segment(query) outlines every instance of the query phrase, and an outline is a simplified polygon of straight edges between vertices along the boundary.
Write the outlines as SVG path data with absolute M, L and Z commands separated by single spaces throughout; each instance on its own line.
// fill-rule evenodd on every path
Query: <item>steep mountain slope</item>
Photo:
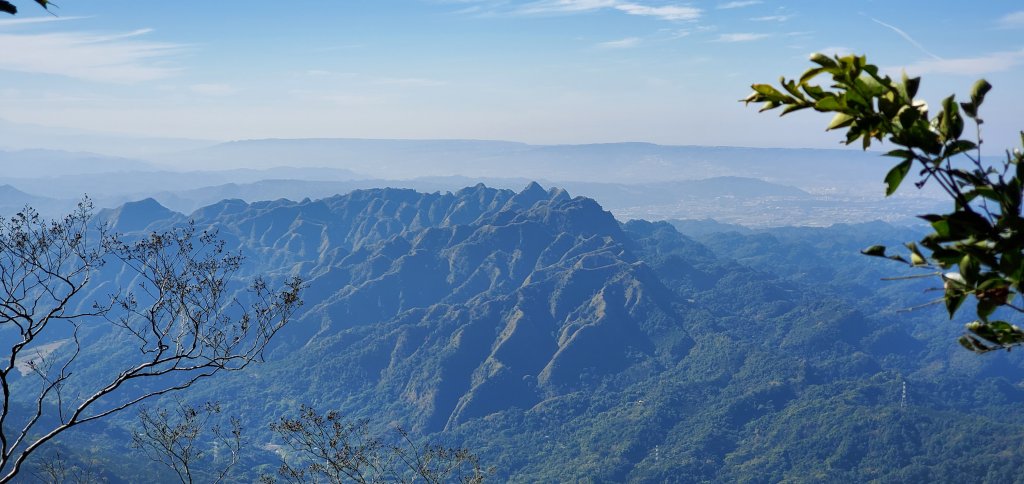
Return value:
M 623 371 L 637 355 L 672 360 L 684 355 L 690 344 L 674 310 L 666 302 L 667 288 L 627 249 L 628 241 L 617 222 L 592 201 L 532 184 L 520 193 L 477 186 L 451 194 L 425 195 L 406 190 L 357 191 L 347 196 L 302 203 L 272 202 L 245 206 L 237 202 L 223 202 L 192 214 L 199 221 L 216 220 L 224 234 L 258 255 L 252 267 L 289 267 L 310 277 L 305 313 L 283 339 L 277 355 L 294 352 L 323 362 L 327 351 L 357 365 L 330 383 L 343 384 L 348 394 L 322 395 L 329 400 L 360 394 L 409 417 L 406 422 L 421 430 L 436 431 L 513 406 L 529 408 L 551 395 L 580 387 L 583 373 L 601 375 Z M 318 385 L 319 370 L 309 369 L 311 385 Z
M 901 293 L 921 289 L 914 281 L 888 287 L 870 282 L 888 272 L 884 262 L 857 256 L 853 247 L 895 229 L 882 225 L 770 231 L 720 232 L 703 223 L 697 242 L 664 223 L 618 222 L 593 201 L 532 184 L 520 192 L 475 186 L 452 193 L 421 194 L 410 190 L 374 189 L 314 201 L 220 202 L 190 214 L 199 226 L 216 226 L 227 241 L 248 254 L 247 274 L 266 274 L 274 280 L 298 273 L 309 279 L 303 311 L 269 351 L 267 363 L 187 393 L 196 402 L 220 400 L 227 415 L 241 415 L 254 443 L 239 480 L 271 469 L 278 457 L 261 448 L 274 442 L 265 425 L 305 404 L 368 419 L 377 430 L 398 424 L 436 440 L 472 448 L 497 469 L 499 479 L 525 482 L 586 480 L 663 482 L 754 481 L 964 480 L 979 475 L 1010 481 L 1023 461 L 1024 419 L 1015 410 L 1024 399 L 1017 354 L 980 358 L 957 349 L 939 309 L 897 313 Z M 150 231 L 180 218 L 148 201 L 120 210 L 116 219 Z M 998 429 L 998 438 L 981 438 L 976 428 Z

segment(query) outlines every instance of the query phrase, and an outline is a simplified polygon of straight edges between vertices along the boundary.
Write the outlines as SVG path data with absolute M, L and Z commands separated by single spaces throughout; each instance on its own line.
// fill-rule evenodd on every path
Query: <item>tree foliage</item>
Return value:
M 467 484 L 480 484 L 489 473 L 481 467 L 478 457 L 465 448 L 450 448 L 433 444 L 417 445 L 403 429 L 397 429 L 400 440 L 397 444 L 390 445 L 370 434 L 367 421 L 350 421 L 333 411 L 322 414 L 304 405 L 298 418 L 283 417 L 270 428 L 285 444 L 282 448 L 283 461 L 277 473 L 288 482 L 370 483 L 391 482 L 408 483 L 421 481 L 433 484 L 456 482 Z M 267 484 L 275 482 L 274 476 L 266 475 L 261 480 Z
M 1015 149 L 995 163 L 982 158 L 981 118 L 978 111 L 992 86 L 985 80 L 976 81 L 966 101 L 958 103 L 954 94 L 944 98 L 933 115 L 927 103 L 915 98 L 921 78 L 904 75 L 899 81 L 883 74 L 863 56 L 832 56 L 813 54 L 810 59 L 815 66 L 796 79 L 780 78 L 779 89 L 768 84 L 752 84 L 753 91 L 743 102 L 762 103 L 761 112 L 782 107 L 781 115 L 809 108 L 834 115 L 827 130 L 846 130 L 845 144 L 860 143 L 865 150 L 874 142 L 887 141 L 896 147 L 885 154 L 900 160 L 885 176 L 886 196 L 894 194 L 911 172 L 916 172 L 918 189 L 930 183 L 939 186 L 953 202 L 949 213 L 919 215 L 931 225 L 931 232 L 919 241 L 906 243 L 907 255 L 890 255 L 884 246 L 874 245 L 862 251 L 867 255 L 885 257 L 919 268 L 941 279 L 944 294 L 942 298 L 951 320 L 966 301 L 972 298 L 977 319 L 966 325 L 967 333 L 958 341 L 967 349 L 981 353 L 1024 344 L 1024 330 L 998 318 L 998 308 L 1024 312 L 1014 301 L 1024 288 L 1024 220 L 1021 216 L 1024 154 Z M 969 119 L 975 126 L 973 138 L 965 134 L 965 124 Z M 824 75 L 832 79 L 827 87 L 812 82 Z
M 210 421 L 222 412 L 219 403 L 209 402 L 197 407 L 178 400 L 173 408 L 142 408 L 139 413 L 139 427 L 132 432 L 132 447 L 140 449 L 152 460 L 174 471 L 183 484 L 190 484 L 196 481 L 216 483 L 224 482 L 232 468 L 238 463 L 242 445 L 242 429 L 240 420 L 236 417 L 229 418 L 229 428 L 225 429 Z M 208 473 L 201 473 L 197 468 L 209 469 L 208 460 L 223 464 L 217 469 Z M 206 449 L 206 439 L 199 438 L 208 433 L 212 438 L 213 450 Z
M 227 250 L 214 232 L 200 231 L 190 224 L 131 240 L 94 224 L 90 204 L 86 200 L 72 213 L 59 220 L 46 220 L 30 209 L 0 221 L 0 346 L 10 350 L 0 365 L 3 400 L 0 412 L 0 482 L 8 482 L 18 473 L 27 458 L 47 442 L 73 427 L 109 416 L 156 396 L 184 389 L 219 372 L 240 370 L 261 359 L 265 347 L 300 304 L 301 279 L 290 280 L 279 290 L 257 277 L 245 291 L 232 284 L 243 257 Z

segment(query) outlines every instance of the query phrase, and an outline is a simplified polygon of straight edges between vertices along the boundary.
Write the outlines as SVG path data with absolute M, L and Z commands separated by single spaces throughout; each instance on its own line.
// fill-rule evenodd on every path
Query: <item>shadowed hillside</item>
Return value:
M 584 479 L 672 482 L 752 480 L 927 480 L 984 473 L 1009 477 L 1001 452 L 1024 443 L 1024 420 L 1012 411 L 1024 398 L 1014 374 L 1021 366 L 1005 354 L 979 359 L 956 348 L 938 307 L 907 314 L 901 310 L 927 300 L 920 282 L 879 283 L 893 268 L 856 254 L 865 241 L 887 242 L 898 229 L 881 223 L 814 229 L 738 230 L 722 223 L 678 224 L 700 241 L 682 235 L 668 223 L 619 222 L 592 200 L 531 184 L 520 192 L 477 186 L 432 195 L 403 189 L 362 190 L 314 201 L 219 202 L 190 214 L 199 227 L 212 227 L 248 257 L 244 272 L 279 279 L 298 273 L 309 281 L 299 319 L 277 338 L 265 364 L 188 394 L 193 401 L 221 400 L 226 414 L 241 415 L 255 442 L 273 443 L 265 424 L 306 404 L 369 420 L 380 431 L 395 423 L 443 442 L 471 447 L 497 468 L 499 478 L 523 482 Z M 185 220 L 148 199 L 101 215 L 126 230 L 152 230 Z M 278 459 L 259 443 L 249 450 L 247 480 Z M 977 425 L 1002 427 L 1001 439 L 966 438 Z M 909 385 L 909 408 L 899 397 L 903 383 Z M 112 345 L 94 333 L 85 341 Z

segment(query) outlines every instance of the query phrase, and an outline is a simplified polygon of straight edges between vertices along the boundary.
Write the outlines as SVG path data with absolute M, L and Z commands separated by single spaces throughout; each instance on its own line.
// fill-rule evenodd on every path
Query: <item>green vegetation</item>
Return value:
M 390 445 L 370 433 L 368 422 L 345 419 L 338 412 L 332 411 L 322 414 L 309 407 L 303 407 L 299 416 L 295 418 L 283 417 L 269 427 L 284 443 L 280 451 L 283 458 L 277 474 L 288 482 L 303 483 L 317 483 L 324 482 L 341 484 L 348 482 L 359 484 L 386 482 L 405 483 L 424 482 L 430 484 L 453 482 L 468 484 L 481 484 L 489 473 L 481 466 L 478 457 L 465 448 L 450 448 L 433 444 L 417 445 L 406 431 L 398 427 L 399 442 Z M 277 482 L 273 475 L 265 474 L 259 479 L 266 484 Z
M 303 406 L 344 415 L 343 425 L 366 422 L 367 434 L 389 446 L 402 443 L 393 427 L 408 428 L 415 441 L 471 450 L 502 482 L 609 481 L 694 482 L 769 481 L 1015 481 L 1022 466 L 1024 369 L 1016 351 L 978 358 L 950 343 L 958 327 L 933 324 L 945 311 L 938 305 L 903 311 L 927 302 L 930 279 L 903 279 L 880 285 L 879 277 L 910 275 L 917 269 L 857 254 L 861 246 L 920 238 L 925 228 L 899 228 L 884 223 L 743 231 L 724 225 L 682 234 L 667 223 L 616 222 L 594 202 L 536 188 L 517 193 L 480 186 L 454 194 L 421 194 L 406 190 L 371 190 L 317 201 L 223 202 L 192 214 L 198 227 L 217 226 L 232 248 L 250 254 L 239 275 L 264 274 L 272 287 L 296 273 L 309 278 L 302 308 L 267 350 L 267 362 L 178 394 L 193 409 L 219 400 L 222 412 L 211 416 L 207 428 L 231 429 L 230 415 L 239 417 L 247 441 L 225 481 L 248 482 L 277 473 L 283 456 L 297 470 L 313 461 L 280 453 L 289 443 L 267 423 L 301 419 Z M 130 434 L 139 424 L 130 412 L 63 435 L 28 464 L 36 465 L 59 452 L 71 468 L 95 470 L 110 482 L 180 482 L 177 475 L 130 448 Z M 194 475 L 215 478 L 231 457 L 206 432 L 194 441 L 204 454 Z M 154 206 L 125 218 L 142 234 L 180 224 L 182 219 Z M 87 342 L 109 350 L 112 358 L 95 361 L 98 372 L 132 351 L 122 340 L 91 333 Z M 171 408 L 169 424 L 179 422 L 172 398 L 160 398 L 152 408 Z M 115 274 L 105 274 L 119 288 L 127 284 Z
M 1024 219 L 1021 214 L 1024 179 L 1024 153 L 1016 149 L 994 164 L 982 158 L 980 107 L 992 85 L 981 79 L 974 86 L 967 101 L 958 103 L 953 95 L 942 100 L 939 110 L 931 117 L 927 104 L 915 98 L 921 79 L 904 76 L 899 82 L 882 73 L 862 56 L 827 56 L 817 53 L 810 58 L 815 65 L 795 80 L 780 79 L 781 90 L 766 84 L 753 84 L 754 92 L 743 101 L 763 103 L 762 112 L 782 107 L 782 115 L 808 108 L 835 115 L 826 129 L 846 131 L 846 144 L 860 142 L 865 150 L 875 141 L 887 141 L 897 147 L 885 154 L 900 160 L 885 176 L 886 195 L 892 195 L 914 168 L 920 169 L 915 185 L 920 188 L 930 183 L 940 186 L 953 203 L 949 213 L 920 215 L 931 224 L 932 231 L 917 242 L 905 243 L 909 256 L 889 255 L 884 245 L 874 245 L 862 251 L 867 255 L 885 257 L 925 270 L 942 280 L 943 300 L 951 319 L 965 301 L 973 297 L 977 320 L 965 325 L 969 333 L 958 340 L 967 349 L 980 353 L 1024 344 L 1024 330 L 1000 318 L 999 308 L 1024 312 L 1013 300 L 1024 290 Z M 974 140 L 965 135 L 965 117 L 976 124 Z M 832 77 L 828 89 L 811 82 L 821 75 Z

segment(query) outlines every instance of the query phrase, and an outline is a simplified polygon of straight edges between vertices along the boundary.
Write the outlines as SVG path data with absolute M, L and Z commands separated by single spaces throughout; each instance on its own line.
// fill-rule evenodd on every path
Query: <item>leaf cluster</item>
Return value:
M 916 268 L 930 269 L 929 275 L 941 278 L 944 303 L 952 319 L 965 301 L 973 298 L 977 320 L 966 325 L 967 332 L 959 341 L 965 348 L 981 353 L 1024 344 L 1024 332 L 1018 326 L 992 318 L 1000 307 L 1023 312 L 1013 301 L 1024 288 L 1024 219 L 1020 216 L 1024 183 L 1024 155 L 1016 149 L 994 164 L 982 159 L 979 109 L 992 86 L 985 80 L 976 81 L 966 101 L 958 103 L 954 94 L 943 99 L 937 112 L 931 114 L 927 103 L 915 98 L 921 79 L 903 74 L 899 81 L 885 75 L 863 56 L 829 56 L 814 53 L 809 60 L 816 65 L 796 79 L 780 78 L 779 89 L 769 84 L 755 84 L 745 103 L 762 103 L 761 112 L 782 107 L 781 115 L 809 108 L 834 115 L 826 130 L 845 130 L 845 144 L 860 143 L 865 150 L 874 142 L 888 142 L 896 147 L 884 155 L 900 160 L 885 176 L 886 196 L 893 195 L 912 171 L 916 171 L 918 189 L 930 183 L 938 185 L 952 201 L 952 208 L 948 213 L 920 215 L 931 225 L 931 232 L 919 241 L 906 243 L 907 257 L 887 253 L 886 247 L 877 244 L 862 251 L 865 255 L 886 257 Z M 966 120 L 972 121 L 976 127 L 974 140 L 965 137 Z M 813 82 L 821 76 L 831 77 L 831 83 L 824 87 Z

